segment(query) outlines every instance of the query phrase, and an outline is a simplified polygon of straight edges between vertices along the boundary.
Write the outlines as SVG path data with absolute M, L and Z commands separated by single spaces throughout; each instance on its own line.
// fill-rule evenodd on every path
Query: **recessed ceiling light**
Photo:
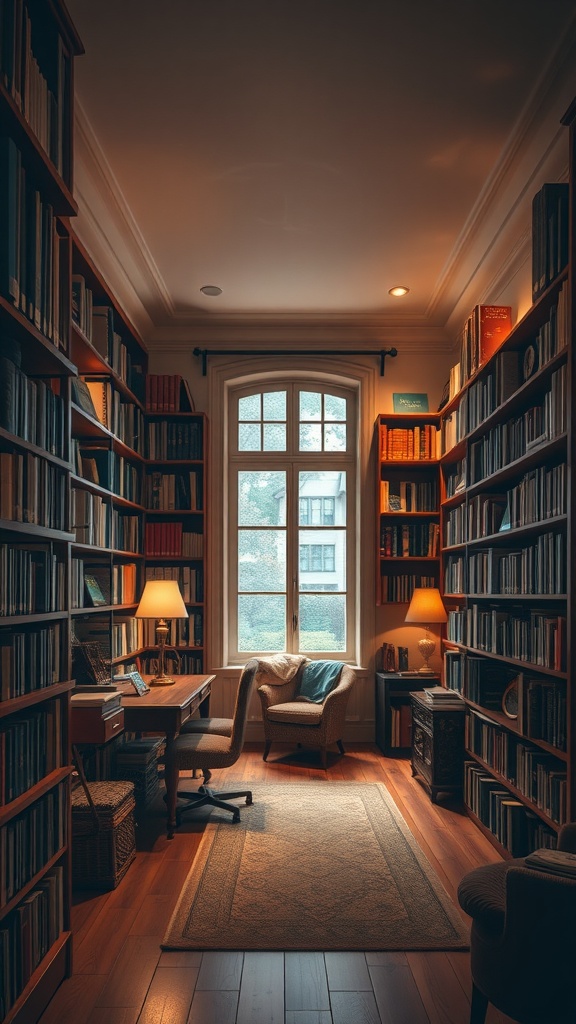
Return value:
M 200 288 L 200 291 L 204 294 L 208 296 L 218 296 L 222 293 L 222 289 L 218 286 L 212 285 L 205 285 Z
M 409 288 L 405 286 L 395 286 L 389 290 L 389 294 L 395 297 L 399 297 L 403 296 L 409 292 Z

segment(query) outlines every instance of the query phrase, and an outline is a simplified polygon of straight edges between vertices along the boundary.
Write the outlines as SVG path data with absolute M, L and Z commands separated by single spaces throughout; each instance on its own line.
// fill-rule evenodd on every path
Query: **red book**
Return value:
M 483 366 L 500 347 L 512 329 L 510 306 L 490 305 L 478 305 L 474 309 L 478 355 L 478 366 Z

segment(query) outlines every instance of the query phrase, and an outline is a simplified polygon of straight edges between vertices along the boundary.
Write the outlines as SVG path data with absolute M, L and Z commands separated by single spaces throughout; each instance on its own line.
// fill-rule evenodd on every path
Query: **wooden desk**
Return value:
M 152 687 L 149 692 L 139 696 L 135 693 L 122 693 L 122 704 L 124 711 L 124 724 L 127 731 L 139 732 L 164 733 L 166 740 L 166 767 L 165 774 L 167 793 L 167 807 L 174 806 L 176 801 L 171 801 L 172 793 L 167 791 L 170 785 L 174 739 L 178 734 L 183 724 L 199 709 L 201 717 L 207 717 L 209 713 L 209 699 L 214 675 L 185 675 L 176 677 L 176 681 L 173 685 Z M 167 825 L 168 834 L 173 833 L 176 823 L 169 818 Z M 148 684 L 153 676 L 144 676 L 145 680 Z

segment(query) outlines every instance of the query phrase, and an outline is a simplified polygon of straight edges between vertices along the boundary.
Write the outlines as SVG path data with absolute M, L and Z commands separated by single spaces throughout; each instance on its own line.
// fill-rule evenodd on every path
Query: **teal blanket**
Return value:
M 343 666 L 343 662 L 327 661 L 312 661 L 304 666 L 299 689 L 295 699 L 304 699 L 316 703 L 322 703 L 337 684 Z

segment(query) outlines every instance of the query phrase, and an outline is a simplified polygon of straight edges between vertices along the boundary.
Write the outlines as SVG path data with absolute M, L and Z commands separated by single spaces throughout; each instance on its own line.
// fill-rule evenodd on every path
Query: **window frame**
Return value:
M 231 385 L 228 392 L 227 485 L 228 502 L 227 525 L 227 578 L 223 596 L 227 604 L 227 614 L 222 617 L 227 623 L 227 647 L 229 663 L 240 663 L 263 652 L 238 650 L 238 559 L 237 552 L 238 474 L 243 471 L 286 471 L 286 603 L 286 652 L 303 653 L 316 658 L 338 658 L 345 661 L 356 662 L 357 623 L 356 618 L 356 572 L 357 550 L 356 513 L 358 410 L 357 390 L 353 388 L 334 384 L 324 378 L 311 376 L 304 380 L 294 377 L 279 378 L 273 376 L 246 384 Z M 298 613 L 300 596 L 310 590 L 300 590 L 299 533 L 301 529 L 309 530 L 315 527 L 299 523 L 298 473 L 308 471 L 346 473 L 346 522 L 345 595 L 346 649 L 341 651 L 300 651 L 297 644 L 298 628 L 294 626 L 294 615 Z M 287 391 L 286 413 L 287 417 L 286 452 L 238 451 L 238 402 L 241 398 L 273 391 Z M 346 425 L 346 451 L 299 452 L 299 391 L 316 391 L 346 399 Z M 318 526 L 319 533 L 339 526 Z

